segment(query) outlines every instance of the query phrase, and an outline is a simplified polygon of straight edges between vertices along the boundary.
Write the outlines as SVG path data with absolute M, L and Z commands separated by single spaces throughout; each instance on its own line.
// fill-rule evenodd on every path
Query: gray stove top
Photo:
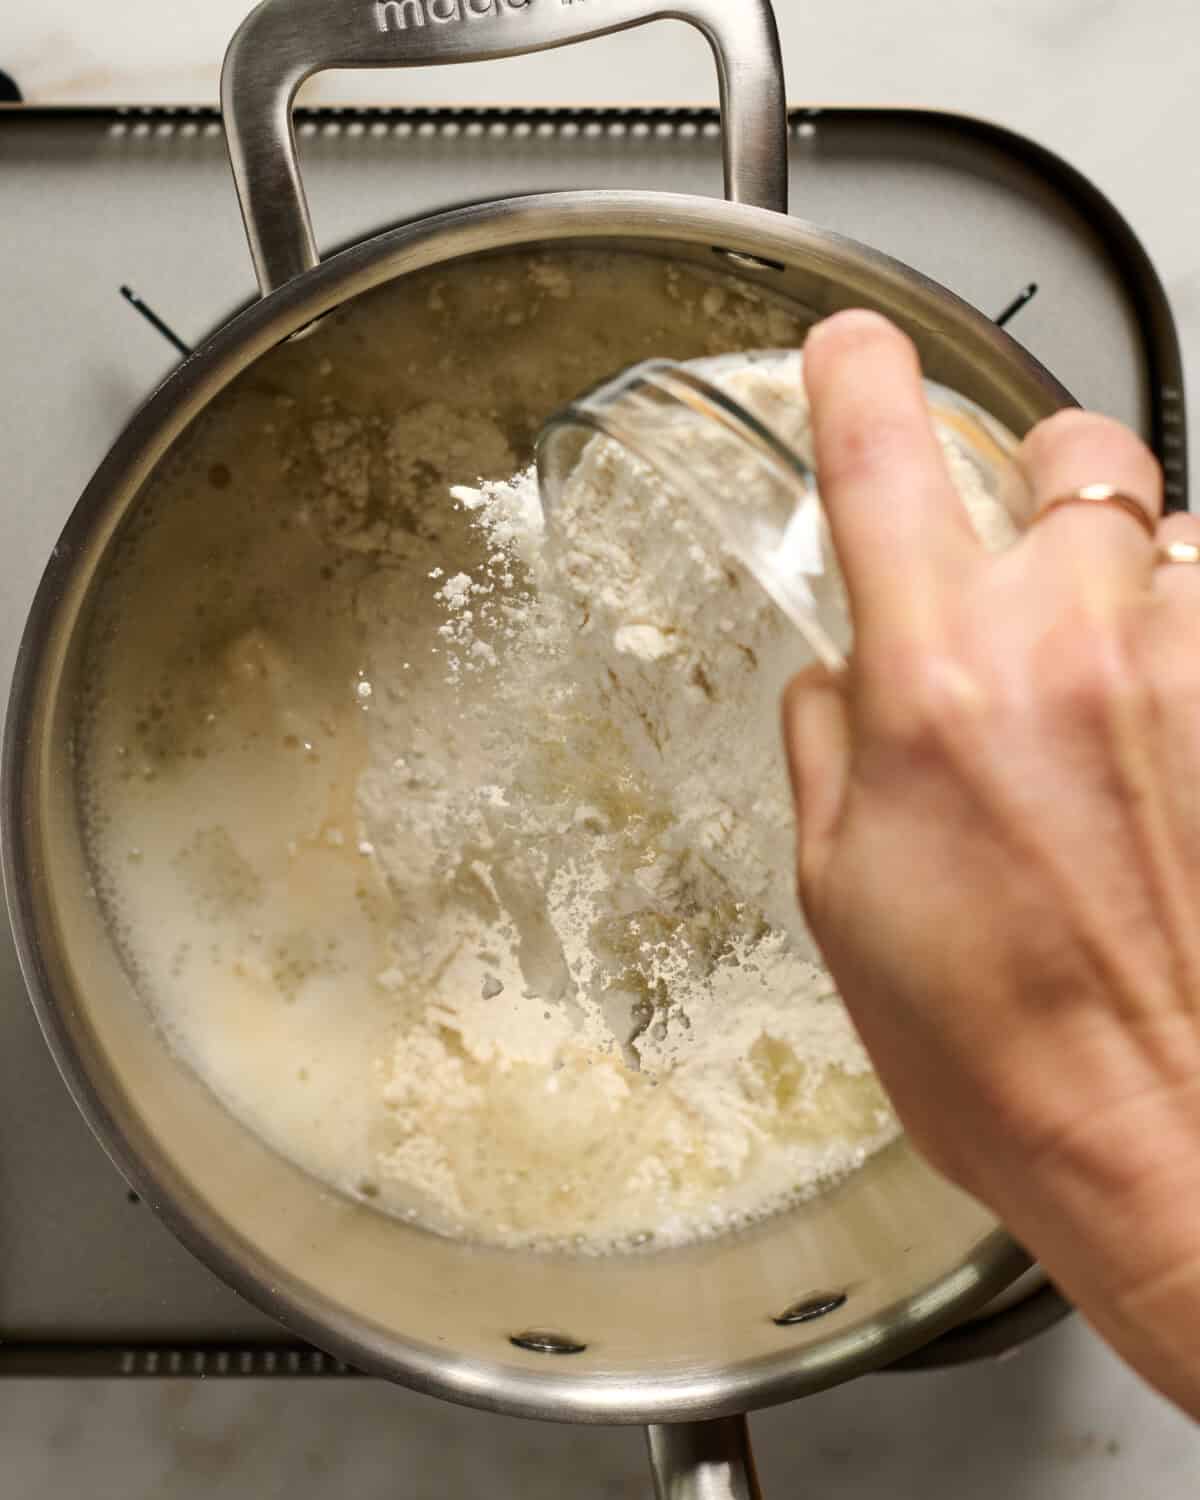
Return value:
M 218 122 L 204 115 L 0 110 L 0 188 L 4 203 L 5 349 L 0 368 L 0 444 L 7 480 L 0 494 L 0 686 L 5 692 L 28 601 L 60 526 L 111 438 L 177 354 L 117 294 L 128 283 L 188 342 L 194 342 L 254 291 Z M 1166 461 L 1174 504 L 1184 503 L 1185 468 L 1181 381 L 1174 330 L 1155 276 L 1132 236 L 1103 199 L 1067 169 L 1017 138 L 949 116 L 897 111 L 833 110 L 797 115 L 791 142 L 794 210 L 906 260 L 995 316 L 1030 282 L 1038 292 L 1015 316 L 1010 329 L 1086 404 L 1108 411 L 1146 431 Z M 281 1343 L 280 1329 L 217 1282 L 133 1199 L 77 1114 L 36 1030 L 5 926 L 0 927 L 0 1368 L 186 1373 L 194 1368 L 314 1371 L 331 1367 L 317 1355 L 238 1352 Z M 522 190 L 611 185 L 718 193 L 721 163 L 714 121 L 704 113 L 434 114 L 321 115 L 302 120 L 300 136 L 320 239 L 326 248 L 392 222 L 455 202 Z M 181 1345 L 209 1346 L 211 1355 L 169 1352 Z

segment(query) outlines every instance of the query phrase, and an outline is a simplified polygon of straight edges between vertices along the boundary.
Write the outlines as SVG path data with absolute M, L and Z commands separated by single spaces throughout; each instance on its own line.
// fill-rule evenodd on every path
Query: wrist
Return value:
M 1072 1052 L 1047 1052 L 1051 1067 L 1031 1062 L 1018 1080 L 1009 1075 L 990 1084 L 991 1098 L 1005 1122 L 998 1148 L 974 1157 L 970 1188 L 988 1203 L 1080 1310 L 1140 1372 L 1190 1411 L 1200 1416 L 1200 1045 L 1189 1017 L 1179 1023 L 1163 1022 L 1142 1036 L 1114 1023 L 1076 1036 Z

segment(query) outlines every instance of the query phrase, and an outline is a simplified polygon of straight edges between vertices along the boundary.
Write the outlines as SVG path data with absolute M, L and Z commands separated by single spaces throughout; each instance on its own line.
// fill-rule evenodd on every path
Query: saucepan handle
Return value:
M 700 1422 L 650 1426 L 647 1432 L 657 1500 L 761 1500 L 746 1419 L 742 1416 Z
M 255 269 L 264 295 L 317 264 L 319 258 L 299 168 L 291 111 L 297 89 L 308 76 L 329 68 L 418 66 L 492 59 L 552 48 L 661 19 L 685 20 L 706 35 L 718 67 L 723 121 L 726 196 L 731 200 L 786 212 L 787 178 L 786 107 L 779 42 L 770 0 L 263 0 L 237 31 L 226 54 L 221 81 L 222 108 L 233 170 Z

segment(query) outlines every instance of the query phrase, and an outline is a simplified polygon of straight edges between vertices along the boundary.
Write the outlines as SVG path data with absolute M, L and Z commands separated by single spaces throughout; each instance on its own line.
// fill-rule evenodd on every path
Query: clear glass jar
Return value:
M 543 430 L 538 449 L 539 481 L 548 521 L 588 444 L 598 436 L 614 441 L 650 467 L 698 509 L 723 546 L 754 578 L 800 631 L 815 658 L 834 670 L 844 666 L 852 635 L 847 605 L 807 441 L 807 402 L 802 399 L 802 353 L 794 350 L 763 350 L 688 361 L 651 360 L 628 369 L 556 412 Z M 969 465 L 984 492 L 1016 520 L 1024 506 L 1024 484 L 1014 459 L 1018 439 L 974 402 L 929 379 L 924 381 L 928 402 L 950 466 Z M 746 369 L 786 370 L 797 400 L 762 415 L 753 414 L 727 389 L 728 377 Z

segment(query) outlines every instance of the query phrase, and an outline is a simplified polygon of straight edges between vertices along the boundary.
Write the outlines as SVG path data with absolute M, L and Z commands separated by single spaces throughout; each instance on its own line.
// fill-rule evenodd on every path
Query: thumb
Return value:
M 849 716 L 843 681 L 821 666 L 814 665 L 796 675 L 787 685 L 783 700 L 783 733 L 796 817 L 798 858 L 802 877 L 819 865 L 838 824 L 848 778 L 851 741 Z

